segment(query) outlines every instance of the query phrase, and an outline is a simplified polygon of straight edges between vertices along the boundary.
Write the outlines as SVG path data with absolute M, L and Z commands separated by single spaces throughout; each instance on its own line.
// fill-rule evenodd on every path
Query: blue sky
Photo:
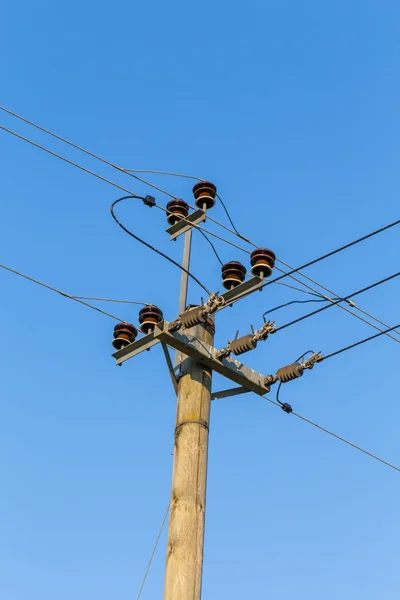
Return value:
M 294 267 L 397 218 L 400 152 L 398 3 L 393 1 L 220 2 L 80 3 L 23 2 L 4 5 L 1 50 L 2 104 L 126 168 L 171 170 L 208 178 L 216 184 L 239 229 L 258 244 L 270 248 Z M 0 595 L 8 600 L 126 599 L 135 597 L 170 496 L 175 399 L 162 354 L 158 347 L 117 369 L 110 356 L 113 321 L 2 270 L 0 434 L 0 538 Z M 398 599 L 399 583 L 398 474 L 252 395 L 219 401 L 212 408 L 203 597 L 208 600 L 253 598 L 349 600 Z M 104 296 L 158 303 L 168 320 L 176 317 L 180 272 L 133 241 L 110 219 L 109 208 L 119 191 L 1 132 L 2 222 L 0 240 L 0 262 L 76 295 Z M 282 397 L 304 415 L 399 465 L 398 349 L 392 339 L 382 338 L 328 361 L 282 389 Z M 311 348 L 327 353 L 374 333 L 371 328 L 340 310 L 335 307 L 277 334 L 244 358 L 247 364 L 267 375 Z M 309 269 L 307 274 L 342 296 L 399 270 L 397 228 Z M 238 328 L 245 334 L 266 309 L 304 295 L 279 286 L 271 286 L 218 316 L 215 346 L 222 347 Z M 124 223 L 179 261 L 183 244 L 169 242 L 163 213 L 132 203 L 117 207 Z M 147 187 L 2 114 L 0 123 L 55 150 L 140 194 L 150 193 Z M 356 299 L 359 306 L 391 325 L 397 324 L 400 283 L 395 280 Z M 195 234 L 192 270 L 214 290 L 220 289 L 220 268 L 205 240 Z M 166 535 L 164 531 L 142 598 L 162 598 Z M 191 181 L 153 176 L 153 182 L 191 201 Z M 295 305 L 274 313 L 277 326 L 304 313 L 313 305 Z M 137 321 L 137 309 L 127 304 L 105 307 L 127 321 Z M 218 242 L 222 259 L 249 261 L 244 253 Z M 189 300 L 198 303 L 201 291 L 191 284 Z M 221 207 L 214 208 L 213 217 L 225 220 Z M 164 206 L 168 198 L 157 192 L 157 202 Z M 215 377 L 216 390 L 225 384 Z

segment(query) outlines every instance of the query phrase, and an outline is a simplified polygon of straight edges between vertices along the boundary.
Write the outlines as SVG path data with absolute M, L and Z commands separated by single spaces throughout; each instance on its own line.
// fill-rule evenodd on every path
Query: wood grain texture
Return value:
M 210 415 L 211 393 L 211 371 L 188 358 L 189 362 L 189 372 L 179 380 L 178 390 L 177 414 L 174 447 L 174 462 L 165 577 L 164 600 L 201 600 L 201 591 L 205 517 L 208 447 L 208 430 Z M 201 341 L 213 344 L 213 334 L 209 328 L 198 325 L 189 331 Z

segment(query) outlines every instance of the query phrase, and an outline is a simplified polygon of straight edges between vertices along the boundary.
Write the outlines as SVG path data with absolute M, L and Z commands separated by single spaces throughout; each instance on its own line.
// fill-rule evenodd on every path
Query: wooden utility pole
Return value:
M 201 591 L 206 499 L 206 486 L 212 371 L 189 357 L 183 357 L 182 370 L 183 374 L 178 383 L 177 413 L 174 446 L 174 460 L 167 551 L 164 600 L 201 600 Z M 210 318 L 206 323 L 197 325 L 188 332 L 200 341 L 212 346 L 214 338 L 214 320 Z

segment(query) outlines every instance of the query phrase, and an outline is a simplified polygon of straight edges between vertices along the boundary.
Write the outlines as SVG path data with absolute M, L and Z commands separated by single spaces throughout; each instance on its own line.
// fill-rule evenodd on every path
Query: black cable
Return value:
M 278 328 L 277 328 L 275 333 L 288 327 L 294 324 L 306 319 L 327 309 L 330 307 L 354 297 L 371 289 L 389 281 L 400 275 L 400 271 L 394 274 L 377 282 L 350 294 L 349 294 L 343 298 L 338 299 L 323 307 L 305 315 Z M 392 327 L 391 329 L 387 331 L 392 331 Z
M 329 354 L 323 357 L 319 362 L 324 361 L 332 357 L 354 348 L 376 338 L 380 337 L 380 336 L 392 331 L 399 327 L 400 327 L 400 324 L 382 331 L 374 335 L 359 341 L 343 348 Z
M 235 226 L 227 208 L 224 202 L 218 193 L 216 195 L 220 202 L 232 227 L 236 233 L 238 237 L 251 244 L 250 240 L 241 234 L 239 232 Z
M 311 303 L 318 302 L 329 302 L 331 301 L 325 298 L 318 298 L 320 299 L 300 300 L 293 300 L 289 302 L 279 305 L 263 313 L 262 317 L 265 318 L 266 315 L 276 311 L 284 307 L 295 304 Z M 337 299 L 340 300 L 344 300 L 342 299 Z
M 173 259 L 161 251 L 154 247 L 144 240 L 126 228 L 117 218 L 114 213 L 114 208 L 116 204 L 127 199 L 134 198 L 138 198 L 144 200 L 142 197 L 129 195 L 118 199 L 111 204 L 110 211 L 112 216 L 116 223 L 129 235 L 173 264 L 186 273 L 209 295 L 212 293 L 191 273 L 183 267 L 177 262 Z
M 353 246 L 384 231 L 389 229 L 399 224 L 400 223 L 400 219 L 395 221 L 360 238 L 352 242 L 338 248 L 318 258 L 308 262 L 304 264 L 299 267 L 285 273 L 272 280 L 267 281 L 262 287 L 265 287 L 295 273 L 299 271 L 315 264 L 344 250 Z
M 312 425 L 324 432 L 325 432 L 339 440 L 369 456 L 374 459 L 399 472 L 400 472 L 400 468 L 377 456 L 357 445 L 336 434 L 331 431 L 304 417 L 298 413 L 292 411 L 291 414 Z M 266 400 L 275 406 L 282 408 L 282 406 L 266 396 L 261 397 Z
M 102 314 L 122 323 L 126 322 L 118 317 L 117 317 L 90 304 L 75 296 L 73 296 L 63 291 L 53 287 L 25 274 L 3 264 L 0 264 L 0 268 L 4 269 L 10 272 L 39 285 L 56 293 L 66 298 L 73 300 Z
M 217 259 L 221 265 L 222 267 L 224 263 L 222 261 L 214 245 L 207 235 L 202 229 L 198 228 L 197 230 L 200 232 L 210 245 Z

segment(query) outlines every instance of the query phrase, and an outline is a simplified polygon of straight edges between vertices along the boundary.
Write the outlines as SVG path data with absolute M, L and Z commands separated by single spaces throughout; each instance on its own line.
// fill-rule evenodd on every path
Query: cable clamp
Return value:
M 288 414 L 289 414 L 294 411 L 293 410 L 291 405 L 287 403 L 283 403 L 285 404 L 281 404 L 281 406 L 282 410 Z
M 259 330 L 253 331 L 253 338 L 255 342 L 261 341 L 265 341 L 267 338 L 269 334 L 271 334 L 275 333 L 276 329 L 275 323 L 272 321 L 266 321 Z
M 320 362 L 324 359 L 324 355 L 320 352 L 315 352 L 306 360 L 302 362 L 301 366 L 303 370 L 308 369 L 312 369 L 316 363 Z
M 144 198 L 143 199 L 143 203 L 147 206 L 152 207 L 156 205 L 155 198 L 153 197 L 154 196 L 148 195 Z
M 211 294 L 204 306 L 204 312 L 207 314 L 211 314 L 215 312 L 221 307 L 225 305 L 225 301 L 222 296 L 219 295 L 219 291 L 215 293 Z

